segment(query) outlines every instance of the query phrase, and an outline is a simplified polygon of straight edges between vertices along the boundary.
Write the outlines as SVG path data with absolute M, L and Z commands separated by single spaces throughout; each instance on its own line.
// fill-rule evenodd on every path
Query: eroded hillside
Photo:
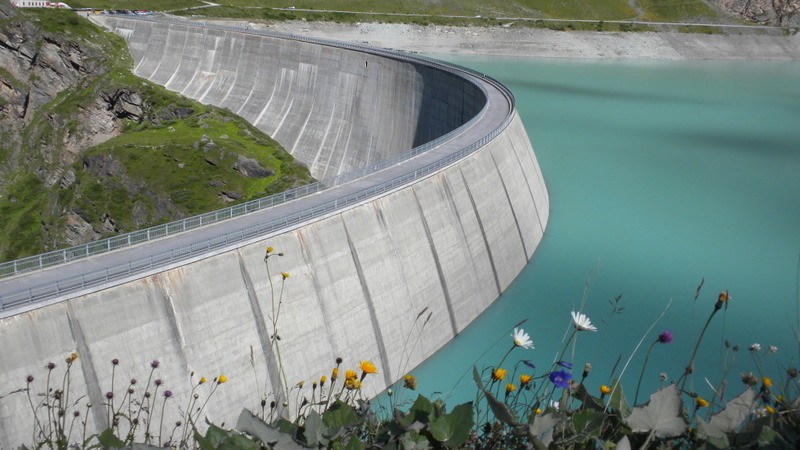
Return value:
M 105 32 L 71 11 L 16 9 L 6 0 L 0 0 L 0 211 L 0 260 L 7 260 L 126 232 L 245 201 L 312 181 L 307 169 L 298 163 L 273 140 L 228 110 L 206 106 L 179 96 L 129 73 L 131 62 L 123 39 Z

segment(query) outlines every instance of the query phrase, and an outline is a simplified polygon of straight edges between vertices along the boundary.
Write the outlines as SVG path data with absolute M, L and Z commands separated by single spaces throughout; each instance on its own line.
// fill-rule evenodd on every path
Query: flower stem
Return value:
M 650 344 L 643 363 L 641 372 L 638 380 L 634 398 L 634 405 L 636 405 L 638 398 L 638 394 L 640 390 L 640 387 L 651 352 L 653 348 L 658 341 L 657 340 Z

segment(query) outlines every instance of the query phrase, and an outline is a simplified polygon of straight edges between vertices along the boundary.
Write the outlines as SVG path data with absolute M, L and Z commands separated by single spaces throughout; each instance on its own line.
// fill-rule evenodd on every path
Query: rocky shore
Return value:
M 547 29 L 520 27 L 464 27 L 375 23 L 343 24 L 327 22 L 286 21 L 266 24 L 252 23 L 246 24 L 255 29 L 267 29 L 275 31 L 435 55 L 457 54 L 521 57 L 616 58 L 672 60 L 733 59 L 758 60 L 781 60 L 800 61 L 800 34 L 786 36 L 775 33 L 711 34 L 668 32 L 624 32 L 556 31 Z M 236 21 L 239 26 L 246 22 Z

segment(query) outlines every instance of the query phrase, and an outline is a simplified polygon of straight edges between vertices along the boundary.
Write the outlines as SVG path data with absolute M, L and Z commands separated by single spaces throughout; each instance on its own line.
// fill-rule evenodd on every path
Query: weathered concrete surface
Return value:
M 310 397 L 310 382 L 329 373 L 336 357 L 344 357 L 343 369 L 356 368 L 359 360 L 370 360 L 379 367 L 379 374 L 365 379 L 364 396 L 374 395 L 431 355 L 486 309 L 523 269 L 542 237 L 550 208 L 546 190 L 527 135 L 515 110 L 512 121 L 502 134 L 471 155 L 418 182 L 319 220 L 192 263 L 0 321 L 0 384 L 8 391 L 24 386 L 27 374 L 37 376 L 31 391 L 42 393 L 48 360 L 64 366 L 63 358 L 76 349 L 81 356 L 72 368 L 72 392 L 95 405 L 89 428 L 105 426 L 104 394 L 111 389 L 113 357 L 122 360 L 115 373 L 115 388 L 119 394 L 133 376 L 142 390 L 153 359 L 162 362 L 155 375 L 175 394 L 167 421 L 173 424 L 191 392 L 190 371 L 210 378 L 222 373 L 229 377 L 205 410 L 212 421 L 232 424 L 243 406 L 256 410 L 262 397 L 282 389 L 276 350 L 270 343 L 277 297 L 281 297 L 278 331 L 288 386 L 306 380 L 303 395 Z M 425 114 L 405 105 L 439 104 L 432 110 L 455 116 L 467 87 L 456 87 L 436 102 L 425 98 L 425 68 L 377 58 L 368 65 L 382 68 L 359 82 L 380 84 L 398 97 L 381 100 L 390 111 L 359 116 L 342 128 L 356 144 L 334 151 L 360 161 L 359 151 L 375 156 L 370 127 L 384 127 L 380 148 L 392 137 L 405 140 L 406 151 L 420 133 L 416 124 Z M 12 448 L 30 441 L 32 418 L 26 395 L 19 393 L 0 399 L 0 445 Z M 296 63 L 313 65 L 323 53 L 299 42 L 294 50 L 288 42 L 276 47 L 280 55 L 298 54 Z M 297 86 L 285 102 L 314 105 L 316 100 L 304 97 L 326 89 Z M 236 60 L 243 50 L 240 46 L 222 47 L 205 57 Z M 192 40 L 181 36 L 180 27 L 160 30 L 185 46 Z M 269 258 L 270 282 L 264 258 L 267 244 L 286 256 Z M 375 124 L 374 117 L 404 117 L 397 122 Z M 418 89 L 393 89 L 389 79 Z M 128 40 L 138 42 L 138 31 L 130 31 Z M 141 35 L 145 41 L 154 37 L 152 30 Z M 173 60 L 186 53 L 177 46 Z M 257 71 L 246 71 L 251 77 L 265 77 Z M 282 120 L 290 123 L 300 119 L 286 115 Z M 423 74 L 420 82 L 408 82 L 417 74 Z M 326 153 L 300 157 L 323 159 Z M 327 110 L 344 108 L 335 101 Z M 194 63 L 208 68 L 207 58 Z M 237 97 L 246 105 L 249 94 Z M 297 77 L 284 70 L 284 79 Z M 313 134 L 308 127 L 299 137 Z M 280 270 L 291 275 L 284 282 Z M 372 102 L 358 96 L 352 101 Z M 255 51 L 249 58 L 264 57 Z M 237 57 L 224 56 L 232 50 Z

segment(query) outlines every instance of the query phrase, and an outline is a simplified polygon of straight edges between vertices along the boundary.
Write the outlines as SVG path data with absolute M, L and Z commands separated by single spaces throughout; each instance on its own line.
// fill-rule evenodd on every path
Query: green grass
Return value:
M 43 221 L 42 212 L 45 208 L 45 203 L 47 192 L 42 182 L 33 174 L 24 174 L 17 177 L 16 181 L 11 183 L 8 190 L 9 194 L 3 195 L 0 199 L 0 252 L 5 260 L 11 260 L 19 257 L 38 253 L 45 243 L 41 225 Z
M 205 5 L 203 2 L 196 0 L 87 0 L 73 0 L 68 3 L 72 8 L 92 8 L 110 10 L 138 10 L 167 11 L 176 9 L 193 7 Z
M 646 13 L 642 20 L 656 21 L 679 22 L 718 22 L 723 16 L 701 2 L 693 0 L 637 0 Z

